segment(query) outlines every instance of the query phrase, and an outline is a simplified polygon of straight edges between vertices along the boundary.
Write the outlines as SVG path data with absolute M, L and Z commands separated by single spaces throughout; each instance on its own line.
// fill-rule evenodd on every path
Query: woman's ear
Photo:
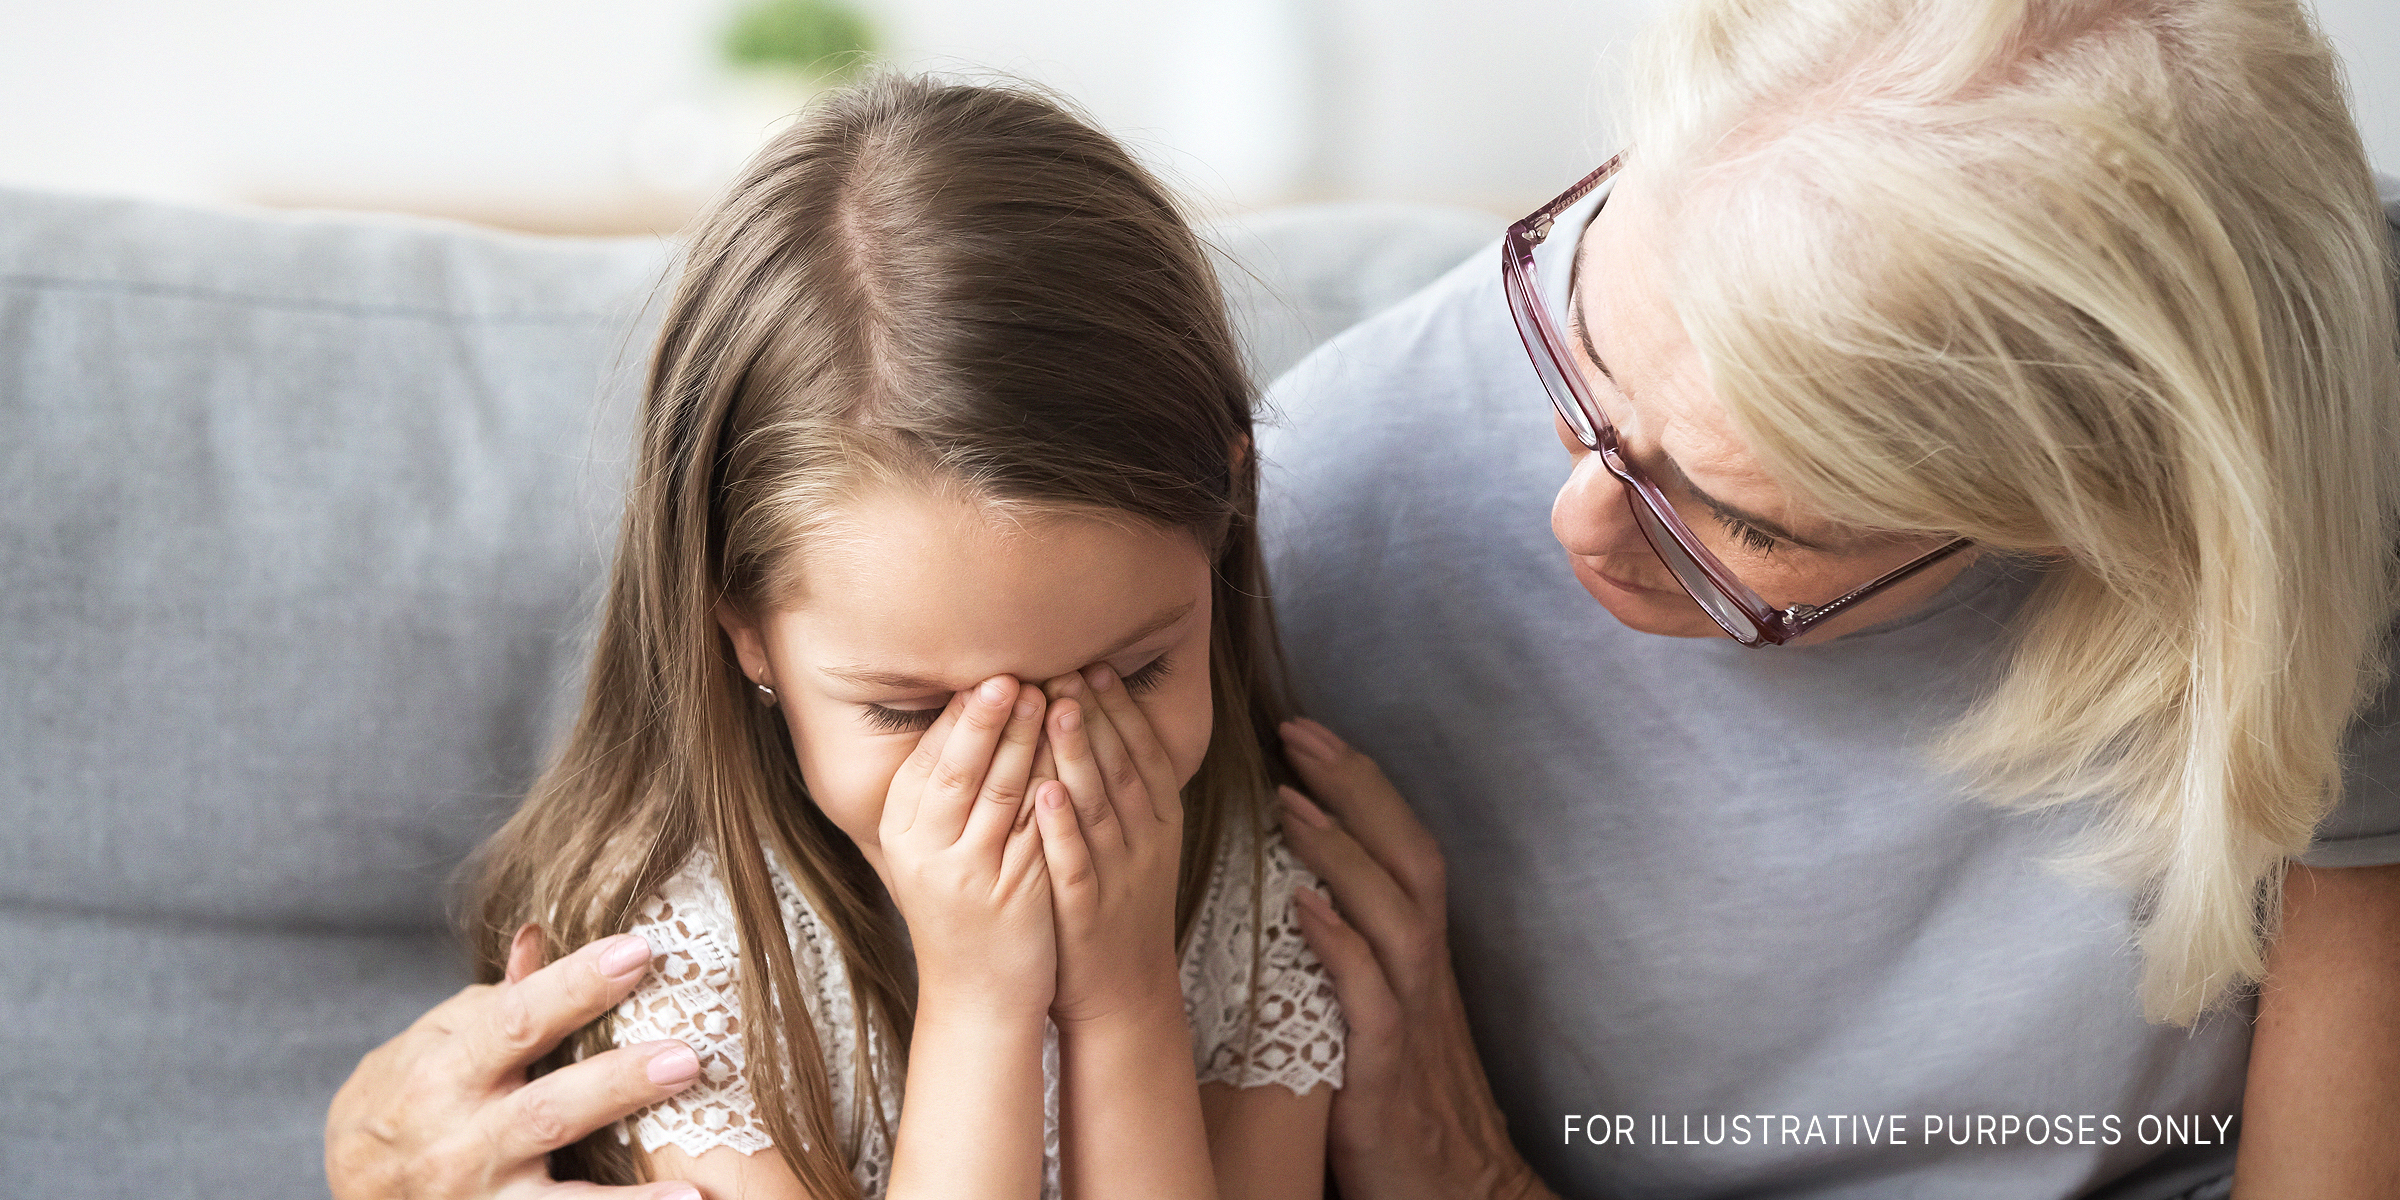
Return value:
M 1234 438 L 1230 450 L 1230 463 L 1232 471 L 1237 477 L 1246 469 L 1252 446 L 1252 440 L 1249 434 L 1245 433 Z
M 720 600 L 715 609 L 716 619 L 731 641 L 743 673 L 755 684 L 773 686 L 771 665 L 758 624 L 728 601 Z

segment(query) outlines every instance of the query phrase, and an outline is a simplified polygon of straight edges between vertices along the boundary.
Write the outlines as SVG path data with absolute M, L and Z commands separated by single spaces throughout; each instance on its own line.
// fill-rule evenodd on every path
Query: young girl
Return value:
M 1043 99 L 1013 91 L 887 77 L 833 96 L 763 151 L 695 235 L 659 340 L 620 545 L 584 708 L 564 753 L 484 853 L 477 949 L 482 978 L 621 930 L 643 934 L 658 956 L 640 991 L 560 1055 L 677 1036 L 701 1054 L 702 1080 L 672 1099 L 573 1148 L 556 1169 L 608 1182 L 680 1177 L 714 1197 L 1317 1196 L 1330 1091 L 1341 1082 L 1341 1026 L 1330 986 L 1292 919 L 1293 889 L 1310 885 L 1265 814 L 1282 765 L 1269 747 L 1284 712 L 1256 529 L 1249 387 L 1204 253 L 1162 189 L 1113 142 Z

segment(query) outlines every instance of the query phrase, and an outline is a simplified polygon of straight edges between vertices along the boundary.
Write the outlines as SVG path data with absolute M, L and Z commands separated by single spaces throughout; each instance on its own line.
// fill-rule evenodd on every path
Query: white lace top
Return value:
M 1209 884 L 1179 966 L 1198 1080 L 1242 1087 L 1281 1085 L 1298 1094 L 1342 1081 L 1344 1027 L 1330 981 L 1299 931 L 1290 891 L 1318 881 L 1292 857 L 1278 830 L 1269 829 L 1264 850 L 1265 879 L 1255 881 L 1249 838 L 1231 836 Z M 723 1145 L 748 1155 L 773 1144 L 743 1077 L 738 942 L 731 906 L 713 854 L 703 847 L 661 887 L 630 927 L 649 941 L 655 953 L 651 974 L 614 1013 L 614 1041 L 624 1045 L 677 1037 L 695 1048 L 703 1068 L 696 1084 L 626 1121 L 646 1151 L 672 1145 L 693 1156 Z M 860 1035 L 844 966 L 829 934 L 778 857 L 769 855 L 773 883 L 826 1061 L 837 1126 L 862 1147 L 853 1175 L 867 1200 L 884 1195 L 892 1153 L 882 1127 L 863 1118 L 851 1065 Z M 1045 1198 L 1058 1195 L 1058 1059 L 1055 1027 L 1047 1031 L 1044 1058 Z M 885 1072 L 884 1095 L 877 1097 L 888 1128 L 897 1128 L 900 1105 L 897 1072 Z M 1252 993 L 1256 993 L 1256 1028 L 1250 1026 Z M 870 1039 L 869 1056 L 881 1053 L 880 1039 Z

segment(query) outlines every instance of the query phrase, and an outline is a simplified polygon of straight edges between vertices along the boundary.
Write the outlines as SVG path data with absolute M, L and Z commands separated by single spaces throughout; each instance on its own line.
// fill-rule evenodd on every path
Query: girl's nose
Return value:
M 1599 454 L 1585 451 L 1578 445 L 1570 477 L 1557 493 L 1552 512 L 1553 534 L 1567 552 L 1586 557 L 1648 550 L 1648 546 L 1632 516 L 1621 481 L 1606 468 Z

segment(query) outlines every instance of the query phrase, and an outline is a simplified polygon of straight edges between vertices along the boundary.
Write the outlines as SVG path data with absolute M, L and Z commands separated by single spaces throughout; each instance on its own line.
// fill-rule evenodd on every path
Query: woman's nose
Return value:
M 1575 459 L 1592 453 L 1576 435 L 1568 422 L 1554 405 L 1551 412 L 1553 420 L 1554 435 L 1565 450 Z
M 1553 534 L 1566 551 L 1583 557 L 1646 550 L 1647 545 L 1628 508 L 1622 482 L 1608 470 L 1599 454 L 1586 451 L 1576 454 L 1570 476 L 1558 493 L 1552 510 Z

